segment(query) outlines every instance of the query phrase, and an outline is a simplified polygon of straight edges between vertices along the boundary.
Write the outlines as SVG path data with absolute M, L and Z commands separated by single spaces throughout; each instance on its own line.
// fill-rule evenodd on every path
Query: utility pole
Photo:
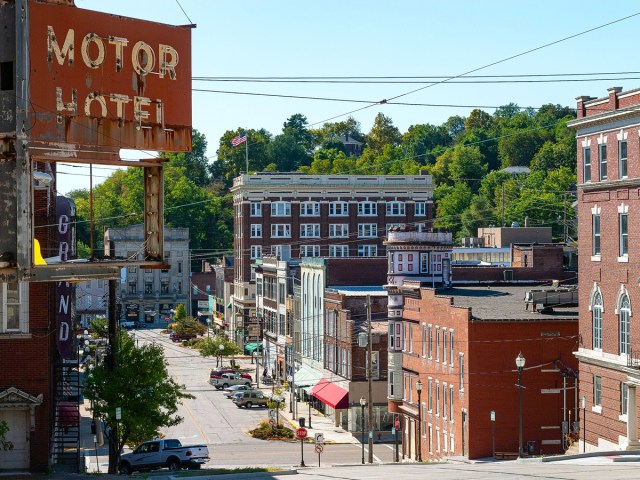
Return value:
M 504 182 L 502 182 L 502 187 L 501 185 L 502 193 L 502 199 L 501 204 L 502 215 L 501 213 L 502 219 L 502 227 L 505 227 L 505 215 L 504 210 L 505 212 L 505 208 L 504 201 L 505 203 L 504 194 Z
M 369 447 L 368 456 L 368 462 L 373 464 L 373 416 L 372 381 L 372 324 L 371 303 L 371 299 L 368 294 L 366 298 L 367 302 L 367 340 L 368 344 L 367 361 L 368 398 L 368 422 L 369 430 L 368 449 Z
M 107 366 L 109 371 L 114 371 L 117 366 L 117 354 L 119 346 L 118 343 L 116 290 L 117 280 L 108 280 L 109 298 L 109 311 L 108 328 L 109 354 L 107 358 L 108 362 Z M 114 409 L 113 418 L 113 422 L 110 426 L 110 430 L 108 439 L 109 451 L 109 461 L 108 474 L 117 474 L 120 453 L 119 448 L 119 441 L 118 422 L 115 418 L 115 409 L 117 405 L 109 406 Z
M 568 244 L 568 235 L 567 214 L 567 193 L 564 193 L 564 198 L 563 205 L 564 215 L 563 226 L 564 242 L 566 244 Z

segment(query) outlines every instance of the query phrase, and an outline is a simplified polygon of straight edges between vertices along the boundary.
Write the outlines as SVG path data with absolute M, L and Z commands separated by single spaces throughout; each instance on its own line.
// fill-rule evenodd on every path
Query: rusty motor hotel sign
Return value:
M 188 151 L 191 145 L 191 26 L 173 26 L 81 9 L 74 6 L 47 4 L 29 1 L 29 101 L 30 139 L 74 156 L 80 151 L 76 146 L 91 146 L 103 151 L 117 151 L 121 148 L 167 151 Z

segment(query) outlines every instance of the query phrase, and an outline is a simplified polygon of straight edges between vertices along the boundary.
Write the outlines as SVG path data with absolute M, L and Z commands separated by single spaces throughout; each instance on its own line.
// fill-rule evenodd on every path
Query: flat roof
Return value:
M 387 296 L 387 291 L 381 286 L 327 286 L 325 290 L 331 290 L 340 294 L 347 296 L 364 296 L 368 295 L 377 296 Z
M 453 304 L 458 307 L 471 307 L 472 318 L 477 320 L 498 321 L 518 320 L 525 321 L 554 320 L 578 320 L 578 312 L 577 307 L 566 308 L 554 307 L 553 312 L 541 313 L 541 309 L 534 313 L 531 306 L 526 311 L 524 299 L 526 292 L 533 289 L 541 290 L 540 285 L 530 286 L 492 286 L 485 286 L 455 287 L 438 291 L 438 296 L 453 297 Z

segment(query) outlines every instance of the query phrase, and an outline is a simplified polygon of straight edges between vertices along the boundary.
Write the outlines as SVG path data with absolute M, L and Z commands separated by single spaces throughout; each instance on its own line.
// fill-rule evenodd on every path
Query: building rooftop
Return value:
M 331 290 L 333 294 L 333 292 L 346 296 L 387 296 L 387 291 L 381 286 L 327 286 L 325 290 Z
M 507 321 L 511 320 L 522 321 L 561 320 L 578 320 L 578 311 L 576 307 L 568 308 L 561 308 L 555 307 L 553 311 L 542 313 L 540 309 L 535 313 L 530 306 L 526 311 L 524 299 L 526 292 L 533 289 L 539 290 L 541 286 L 495 286 L 489 287 L 457 287 L 439 291 L 439 296 L 453 297 L 453 304 L 458 307 L 471 307 L 473 320 L 500 321 Z

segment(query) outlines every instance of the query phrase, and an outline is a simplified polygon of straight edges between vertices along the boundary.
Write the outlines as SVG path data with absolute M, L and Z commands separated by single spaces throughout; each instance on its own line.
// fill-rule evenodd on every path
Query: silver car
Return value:
M 252 387 L 248 385 L 234 385 L 227 387 L 223 392 L 223 393 L 227 398 L 231 399 L 234 395 L 236 393 L 242 391 L 247 391 L 252 390 Z

